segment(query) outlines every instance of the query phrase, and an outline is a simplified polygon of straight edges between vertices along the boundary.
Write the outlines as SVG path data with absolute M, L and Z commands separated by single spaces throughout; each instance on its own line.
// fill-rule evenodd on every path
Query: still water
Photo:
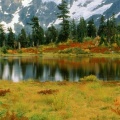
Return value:
M 85 76 L 92 75 L 90 74 L 96 75 L 99 79 L 106 80 L 120 80 L 120 60 L 116 58 L 112 59 L 108 58 L 78 58 L 80 59 L 72 58 L 69 59 L 65 58 L 54 58 L 54 59 L 35 57 L 1 57 L 0 60 L 0 79 L 7 80 L 11 80 L 15 82 L 18 82 L 22 80 L 27 80 L 32 79 L 40 81 L 61 81 L 65 80 L 72 81 L 77 81 L 81 78 Z

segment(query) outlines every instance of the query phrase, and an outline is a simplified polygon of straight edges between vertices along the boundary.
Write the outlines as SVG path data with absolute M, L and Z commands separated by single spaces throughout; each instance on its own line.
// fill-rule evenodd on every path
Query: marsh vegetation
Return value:
M 90 81 L 86 81 L 91 78 L 87 77 L 81 82 L 65 82 L 67 81 L 59 82 L 34 82 L 32 81 L 16 83 L 5 81 L 0 81 L 0 93 L 4 92 L 7 94 L 0 94 L 0 119 L 3 120 L 7 118 L 7 117 L 12 118 L 11 117 L 16 119 L 14 120 L 69 120 L 81 120 L 79 119 L 86 120 L 115 120 L 120 119 L 120 98 L 119 100 L 120 92 L 120 83 L 118 82 L 103 82 L 98 80 Z M 6 91 L 9 90 L 9 92 Z

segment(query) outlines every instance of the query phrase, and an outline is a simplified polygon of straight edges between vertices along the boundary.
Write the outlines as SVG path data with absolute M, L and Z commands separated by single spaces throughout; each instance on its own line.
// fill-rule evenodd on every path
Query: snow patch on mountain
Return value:
M 45 2 L 55 2 L 56 4 L 60 4 L 61 2 L 61 0 L 42 0 L 43 4 Z
M 98 1 L 92 0 L 83 0 L 85 1 L 82 0 L 80 1 L 74 1 L 72 7 L 70 9 L 70 14 L 71 18 L 78 19 L 81 17 L 85 17 L 83 18 L 87 19 L 93 15 L 96 14 L 102 14 L 108 9 L 111 7 L 112 3 L 105 5 L 104 5 L 101 7 L 98 6 L 101 5 L 103 2 L 103 0 L 96 0 Z M 85 3 L 90 3 L 85 5 L 84 6 Z
M 9 32 L 7 30 L 7 28 L 10 28 L 10 26 L 15 34 L 15 30 L 14 25 L 18 23 L 24 27 L 23 23 L 19 21 L 19 16 L 20 18 L 19 13 L 20 10 L 22 10 L 18 8 L 18 9 L 13 15 L 12 13 L 13 17 L 13 18 L 11 22 L 9 23 L 7 23 L 3 21 L 0 23 L 4 25 L 5 32 Z
M 29 6 L 32 1 L 33 0 L 22 0 L 22 4 L 24 8 L 25 7 Z
M 119 13 L 115 15 L 115 17 L 116 19 L 119 15 L 120 17 L 120 11 Z

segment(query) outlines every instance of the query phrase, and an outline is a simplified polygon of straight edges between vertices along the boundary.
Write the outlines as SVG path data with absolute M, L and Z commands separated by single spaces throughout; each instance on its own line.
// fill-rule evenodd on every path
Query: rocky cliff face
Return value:
M 20 32 L 21 28 L 24 27 L 29 31 L 30 28 L 29 27 L 27 24 L 33 16 L 38 16 L 40 23 L 42 26 L 43 27 L 48 27 L 51 23 L 53 24 L 57 24 L 59 20 L 57 19 L 56 15 L 58 12 L 57 5 L 62 1 L 60 0 L 0 0 L 0 23 L 3 24 L 4 24 L 5 28 L 10 27 L 12 27 L 14 31 L 19 32 Z M 106 18 L 106 19 L 110 17 L 114 12 L 116 19 L 117 17 L 117 21 L 120 21 L 120 0 L 113 0 L 115 1 L 109 0 L 65 0 L 67 1 L 70 13 L 71 19 L 75 18 L 77 22 L 77 19 L 78 21 L 80 17 L 84 17 L 86 19 L 90 19 L 92 16 L 94 19 L 97 24 L 102 13 Z

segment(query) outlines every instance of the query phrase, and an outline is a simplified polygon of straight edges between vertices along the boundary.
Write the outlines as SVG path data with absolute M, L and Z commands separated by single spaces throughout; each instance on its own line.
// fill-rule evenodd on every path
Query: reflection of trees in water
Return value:
M 21 79 L 27 79 L 31 78 L 43 81 L 50 80 L 54 81 L 55 80 L 65 80 L 74 81 L 78 80 L 83 77 L 92 74 L 97 76 L 102 79 L 107 80 L 109 80 L 120 79 L 120 61 L 109 59 L 102 59 L 102 62 L 101 59 L 93 59 L 93 61 L 88 59 L 86 60 L 84 57 L 83 61 L 81 58 L 79 62 L 78 58 L 75 66 L 75 60 L 68 60 L 68 64 L 67 62 L 67 58 L 66 60 L 46 60 L 42 59 L 38 61 L 36 59 L 32 61 L 30 58 L 30 62 L 27 58 L 27 60 L 23 60 L 23 58 L 21 62 L 21 58 L 17 58 L 19 59 L 14 59 L 8 60 L 6 59 L 0 60 L 0 79 L 4 78 L 9 79 L 16 79 L 17 81 Z
M 59 67 L 61 75 L 62 75 L 64 80 L 68 80 L 69 76 L 69 69 L 67 69 Z
M 56 69 L 58 66 L 57 65 L 55 66 L 49 66 L 49 71 L 50 69 L 49 73 L 49 76 L 52 77 L 55 75 Z
M 49 66 L 47 65 L 43 66 L 41 67 L 43 67 L 42 76 L 40 76 L 40 79 L 46 81 L 44 80 L 48 80 L 49 72 Z
M 23 76 L 21 66 L 21 62 L 18 58 L 18 60 L 15 60 L 13 66 L 12 70 L 12 74 L 11 78 L 14 82 L 18 82 L 18 81 L 23 79 Z
M 100 64 L 99 65 L 99 71 L 100 69 L 99 76 L 100 78 L 106 80 L 112 80 L 116 79 L 116 80 L 120 79 L 120 73 L 119 75 L 120 71 L 120 65 L 111 61 L 112 62 L 108 62 L 103 64 L 104 63 Z
M 37 68 L 36 66 L 36 79 L 40 79 L 40 76 L 42 76 L 43 70 L 43 68 L 41 64 L 36 64 Z
M 2 79 L 3 71 L 3 65 L 0 61 L 0 79 Z
M 5 61 L 1 63 L 1 73 L 3 74 L 0 75 L 1 79 L 8 79 L 16 81 L 19 81 L 19 79 L 22 79 L 22 73 L 20 72 L 22 72 L 21 68 L 20 61 L 15 59 L 16 60 L 10 61 L 6 60 L 8 59 L 2 59 Z
M 22 69 L 21 67 L 23 75 L 24 77 L 26 73 L 26 63 L 21 63 Z M 28 65 L 28 64 L 27 63 L 27 65 Z
M 8 60 L 7 59 L 3 59 L 1 60 L 0 58 L 0 79 L 11 79 L 12 72 L 12 68 L 13 62 L 9 62 L 9 63 L 8 65 Z
M 10 69 L 8 63 L 6 61 L 6 65 L 5 63 L 2 76 L 2 79 L 11 79 L 10 73 Z

